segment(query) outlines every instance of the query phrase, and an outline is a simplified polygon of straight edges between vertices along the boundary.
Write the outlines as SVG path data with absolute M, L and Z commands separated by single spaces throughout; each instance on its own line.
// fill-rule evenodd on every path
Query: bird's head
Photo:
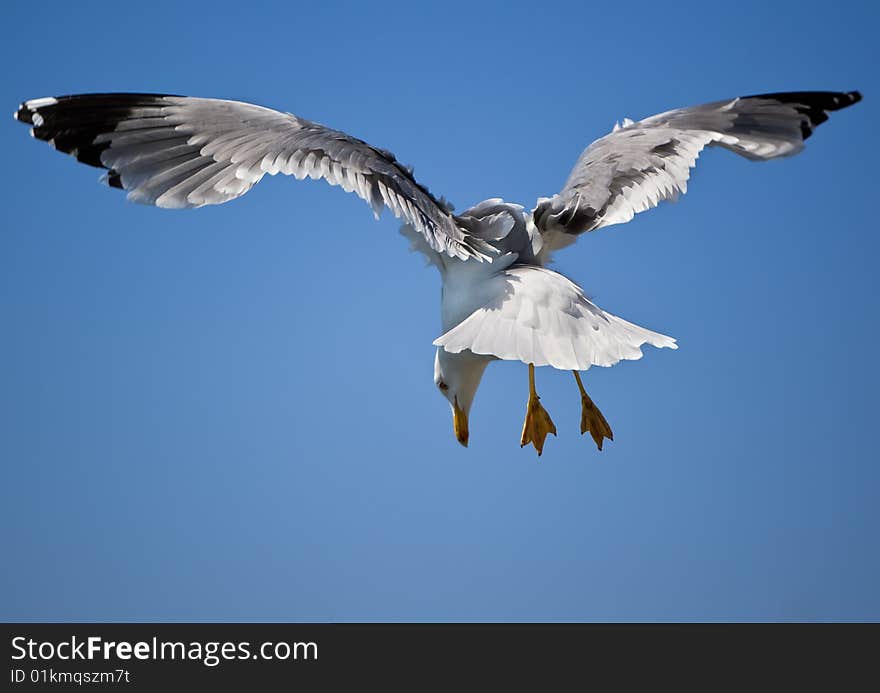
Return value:
M 450 353 L 439 347 L 435 357 L 434 382 L 439 391 L 448 401 L 452 409 L 454 433 L 457 439 L 463 446 L 467 446 L 469 437 L 468 418 L 470 409 L 484 371 L 490 360 L 490 357 L 476 355 L 468 351 L 456 354 Z

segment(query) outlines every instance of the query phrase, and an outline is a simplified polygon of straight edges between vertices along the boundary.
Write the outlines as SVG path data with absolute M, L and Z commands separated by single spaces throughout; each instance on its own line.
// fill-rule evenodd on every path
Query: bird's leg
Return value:
M 546 436 L 550 433 L 557 434 L 556 428 L 547 412 L 540 403 L 535 387 L 534 366 L 531 362 L 528 366 L 529 370 L 529 396 L 526 415 L 521 436 L 521 447 L 529 443 L 533 444 L 539 456 L 541 456 Z
M 578 371 L 573 371 L 581 396 L 582 410 L 580 428 L 581 434 L 589 431 L 600 452 L 602 449 L 604 438 L 613 439 L 613 433 L 608 423 L 603 415 L 590 398 L 584 388 Z

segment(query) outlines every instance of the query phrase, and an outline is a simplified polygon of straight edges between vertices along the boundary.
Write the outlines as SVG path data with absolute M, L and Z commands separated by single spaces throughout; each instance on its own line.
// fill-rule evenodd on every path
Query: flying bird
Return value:
M 765 93 L 668 111 L 639 121 L 625 119 L 583 151 L 559 193 L 538 200 L 533 210 L 498 199 L 487 199 L 457 215 L 444 199 L 435 197 L 390 152 L 296 115 L 237 101 L 168 95 L 124 93 L 84 94 L 32 99 L 21 104 L 14 118 L 31 126 L 31 135 L 86 164 L 105 169 L 104 183 L 126 191 L 131 201 L 167 208 L 191 208 L 223 203 L 244 195 L 268 173 L 321 179 L 358 195 L 372 207 L 376 218 L 385 207 L 404 222 L 400 232 L 438 269 L 442 279 L 441 309 L 442 333 L 435 341 L 434 382 L 451 407 L 455 437 L 465 447 L 469 438 L 468 416 L 486 366 L 496 358 L 526 363 L 529 390 L 520 444 L 532 444 L 540 456 L 547 436 L 557 430 L 536 391 L 535 367 L 547 366 L 572 372 L 581 400 L 580 433 L 589 432 L 599 450 L 613 435 L 608 423 L 585 389 L 579 372 L 641 357 L 643 344 L 676 349 L 675 339 L 636 325 L 597 307 L 577 284 L 546 266 L 554 254 L 589 231 L 630 221 L 634 215 L 685 193 L 689 174 L 703 148 L 716 145 L 757 162 L 797 154 L 815 128 L 833 112 L 859 102 L 860 92 L 814 92 Z

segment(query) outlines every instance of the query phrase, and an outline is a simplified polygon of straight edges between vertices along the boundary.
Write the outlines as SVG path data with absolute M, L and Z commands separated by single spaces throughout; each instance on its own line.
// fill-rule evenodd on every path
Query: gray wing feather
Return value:
M 86 94 L 25 101 L 14 115 L 18 120 L 33 125 L 32 134 L 84 163 L 108 169 L 105 180 L 111 186 L 125 189 L 132 201 L 168 208 L 191 208 L 227 202 L 248 192 L 265 175 L 283 174 L 324 180 L 364 199 L 377 215 L 386 207 L 413 227 L 433 250 L 464 259 L 485 259 L 492 250 L 483 240 L 475 237 L 390 154 L 349 135 L 299 117 L 252 104 L 215 99 L 145 94 Z
M 665 112 L 637 122 L 626 120 L 609 134 L 593 142 L 581 155 L 561 191 L 551 198 L 541 198 L 533 212 L 534 223 L 544 236 L 546 252 L 565 246 L 579 234 L 606 226 L 630 221 L 635 214 L 686 192 L 690 172 L 704 146 L 720 146 L 752 160 L 760 161 L 793 155 L 799 152 L 815 127 L 828 119 L 827 113 L 852 105 L 861 99 L 859 92 L 792 92 L 744 97 Z

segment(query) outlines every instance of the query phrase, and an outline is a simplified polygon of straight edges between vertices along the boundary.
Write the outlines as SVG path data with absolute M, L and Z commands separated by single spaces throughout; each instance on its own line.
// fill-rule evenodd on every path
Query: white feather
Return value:
M 568 370 L 585 370 L 592 366 L 610 366 L 622 360 L 640 359 L 642 355 L 641 347 L 646 343 L 658 347 L 678 348 L 673 338 L 640 327 L 602 310 L 588 300 L 578 286 L 560 274 L 544 268 L 529 266 L 514 266 L 497 273 L 481 282 L 480 295 L 488 298 L 486 302 L 436 340 L 434 344 L 451 353 L 458 353 L 467 350 L 477 354 Z

